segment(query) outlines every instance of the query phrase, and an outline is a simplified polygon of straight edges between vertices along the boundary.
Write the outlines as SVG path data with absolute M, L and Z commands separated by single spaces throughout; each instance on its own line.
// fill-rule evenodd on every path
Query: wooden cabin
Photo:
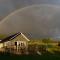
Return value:
M 22 33 L 18 32 L 18 33 L 12 35 L 0 41 L 0 49 L 3 48 L 9 48 L 16 49 L 17 50 L 22 48 L 23 50 L 23 48 L 27 49 L 28 47 L 28 43 L 30 40 Z

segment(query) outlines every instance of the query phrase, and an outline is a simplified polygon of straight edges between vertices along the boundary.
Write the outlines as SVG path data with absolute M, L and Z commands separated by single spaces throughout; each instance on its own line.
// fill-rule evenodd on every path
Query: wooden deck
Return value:
M 28 53 L 27 49 L 24 49 L 20 48 L 22 49 L 18 48 L 20 49 L 12 48 L 2 48 L 1 47 L 0 52 L 8 52 L 14 54 L 20 54 L 18 55 L 23 54 L 28 54 Z
M 46 48 L 43 47 L 45 46 L 36 46 L 32 45 L 30 46 L 29 44 L 28 48 L 18 48 L 14 46 L 10 47 L 4 47 L 0 49 L 0 52 L 6 52 L 14 54 L 23 55 L 21 54 L 25 55 L 32 54 L 37 54 L 41 55 L 41 52 L 46 52 Z M 38 49 L 38 47 L 39 47 L 39 48 Z

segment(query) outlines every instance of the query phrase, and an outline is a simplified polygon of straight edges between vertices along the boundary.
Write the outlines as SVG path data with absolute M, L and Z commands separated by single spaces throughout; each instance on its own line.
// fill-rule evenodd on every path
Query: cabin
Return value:
M 0 49 L 3 48 L 14 49 L 18 51 L 20 49 L 25 49 L 23 48 L 27 49 L 28 47 L 28 42 L 30 41 L 23 33 L 19 32 L 17 33 L 12 35 L 0 41 Z

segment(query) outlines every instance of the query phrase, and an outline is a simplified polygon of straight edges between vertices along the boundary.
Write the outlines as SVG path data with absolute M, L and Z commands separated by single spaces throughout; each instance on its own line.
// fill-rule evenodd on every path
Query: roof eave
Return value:
M 27 41 L 31 41 L 22 33 L 21 34 Z

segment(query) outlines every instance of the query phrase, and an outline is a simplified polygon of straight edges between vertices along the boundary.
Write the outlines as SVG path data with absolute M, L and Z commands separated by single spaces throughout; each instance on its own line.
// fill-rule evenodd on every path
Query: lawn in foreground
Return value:
M 24 59 L 29 60 L 60 60 L 60 55 L 58 54 L 59 52 L 57 54 L 53 54 L 47 53 L 40 55 L 35 54 L 37 55 L 16 55 L 8 53 L 4 54 L 0 54 L 0 58 L 3 59 L 9 59 L 13 60 L 11 59 L 18 60 L 26 60 Z

